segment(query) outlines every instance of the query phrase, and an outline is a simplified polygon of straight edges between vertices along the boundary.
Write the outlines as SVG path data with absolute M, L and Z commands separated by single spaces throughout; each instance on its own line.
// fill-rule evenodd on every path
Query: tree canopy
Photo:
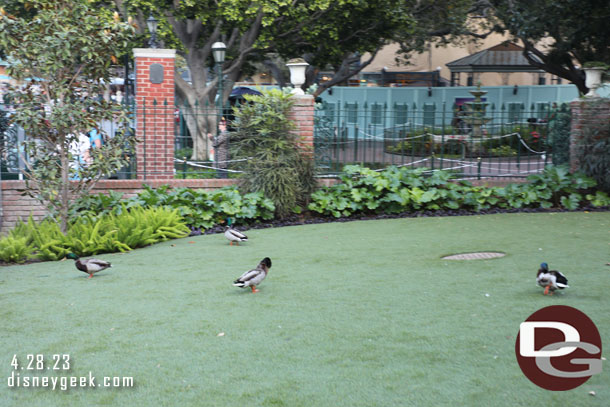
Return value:
M 213 42 L 222 41 L 227 45 L 226 61 L 222 68 L 223 79 L 231 85 L 256 62 L 262 62 L 274 72 L 279 83 L 283 84 L 281 60 L 303 56 L 310 64 L 306 86 L 311 85 L 317 71 L 328 68 L 335 72 L 332 80 L 317 89 L 315 95 L 319 94 L 329 87 L 343 82 L 367 66 L 381 47 L 390 42 L 401 42 L 408 51 L 419 49 L 430 35 L 446 38 L 450 34 L 458 32 L 465 19 L 470 4 L 468 0 L 403 0 L 398 2 L 389 0 L 224 0 L 210 1 L 113 0 L 122 13 L 136 15 L 140 26 L 145 26 L 145 17 L 151 13 L 163 20 L 161 26 L 171 28 L 171 32 L 165 31 L 163 37 L 167 45 L 176 47 L 184 57 L 190 70 L 192 82 L 187 84 L 180 76 L 176 77 L 178 99 L 190 106 L 214 103 L 218 81 L 213 72 L 214 63 L 211 50 Z M 206 134 L 215 128 L 216 115 L 188 115 L 187 123 L 191 134 L 200 141 L 193 143 L 197 146 L 205 145 Z M 205 152 L 195 147 L 193 159 L 205 159 Z M 223 100 L 227 99 L 232 86 L 224 86 Z M 362 55 L 368 52 L 372 56 L 366 61 L 360 61 Z M 439 13 L 448 17 L 440 24 L 438 18 Z
M 530 63 L 550 73 L 573 82 L 582 94 L 587 93 L 583 72 L 576 67 L 591 61 L 597 61 L 610 64 L 610 3 L 606 0 L 493 0 L 489 2 L 492 9 L 491 17 L 496 24 L 499 31 L 507 31 L 512 37 L 521 41 L 525 49 L 524 54 Z
M 24 145 L 28 165 L 27 180 L 28 192 L 47 205 L 51 212 L 60 215 L 62 230 L 65 231 L 70 203 L 73 198 L 90 190 L 96 180 L 117 170 L 125 165 L 124 146 L 133 142 L 133 138 L 117 136 L 107 139 L 106 145 L 97 149 L 88 162 L 81 165 L 74 148 L 79 141 L 80 134 L 86 134 L 105 120 L 113 120 L 120 125 L 127 122 L 127 114 L 116 104 L 100 98 L 110 80 L 110 65 L 117 63 L 117 57 L 129 43 L 134 27 L 106 10 L 92 8 L 87 0 L 16 0 L 23 12 L 16 16 L 0 8 L 0 45 L 11 62 L 6 71 L 21 84 L 12 88 L 8 96 L 15 109 L 10 120 L 25 129 L 28 139 Z

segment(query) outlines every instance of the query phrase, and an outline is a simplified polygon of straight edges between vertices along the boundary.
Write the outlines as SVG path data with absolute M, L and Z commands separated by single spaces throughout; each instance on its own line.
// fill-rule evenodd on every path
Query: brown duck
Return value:
M 111 267 L 111 263 L 109 262 L 93 258 L 85 260 L 80 259 L 77 255 L 73 253 L 69 253 L 66 257 L 75 260 L 75 265 L 77 269 L 84 272 L 89 274 L 88 278 L 92 278 L 94 274 L 98 272 Z
M 259 265 L 255 268 L 245 272 L 237 279 L 233 283 L 233 285 L 239 287 L 244 288 L 250 286 L 252 293 L 258 292 L 256 285 L 260 284 L 266 277 L 272 264 L 270 258 L 266 257 L 258 264 Z

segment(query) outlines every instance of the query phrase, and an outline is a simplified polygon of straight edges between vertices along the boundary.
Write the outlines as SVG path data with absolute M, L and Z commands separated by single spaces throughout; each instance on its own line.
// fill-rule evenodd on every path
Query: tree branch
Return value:
M 358 68 L 354 71 L 350 70 L 350 64 L 354 62 L 354 59 L 359 60 L 360 58 L 352 55 L 348 56 L 343 60 L 341 65 L 331 80 L 320 85 L 316 90 L 313 95 L 315 98 L 321 94 L 327 89 L 346 80 L 360 72 L 373 61 L 379 51 L 383 47 L 380 44 L 371 54 L 370 58 L 360 64 Z

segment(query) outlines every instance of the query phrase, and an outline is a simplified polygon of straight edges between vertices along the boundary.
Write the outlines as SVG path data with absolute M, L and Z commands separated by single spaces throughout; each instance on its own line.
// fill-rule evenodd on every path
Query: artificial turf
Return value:
M 566 392 L 550 392 L 536 386 L 523 375 L 515 358 L 515 342 L 520 323 L 536 310 L 552 304 L 571 305 L 586 313 L 596 324 L 606 347 L 610 342 L 610 213 L 585 213 L 512 214 L 459 217 L 399 219 L 311 225 L 249 231 L 249 242 L 232 248 L 221 234 L 179 239 L 128 253 L 96 256 L 112 262 L 114 267 L 89 279 L 69 261 L 0 268 L 0 405 L 24 406 L 358 406 L 610 406 L 610 368 L 592 378 L 582 386 Z M 70 354 L 71 371 L 17 372 L 50 377 L 94 375 L 99 383 L 102 376 L 133 376 L 135 388 L 83 388 L 59 390 L 8 387 L 13 355 L 27 365 L 27 355 Z M 566 274 L 571 288 L 546 297 L 535 283 L 535 271 L 543 260 Z M 231 286 L 232 281 L 267 255 L 274 263 L 258 294 Z M 453 261 L 440 259 L 444 255 L 474 251 L 503 251 L 506 257 L 489 260 Z

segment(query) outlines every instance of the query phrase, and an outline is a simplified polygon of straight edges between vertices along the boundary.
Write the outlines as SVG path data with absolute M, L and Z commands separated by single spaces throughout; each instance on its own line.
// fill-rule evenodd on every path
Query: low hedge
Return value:
M 610 206 L 610 199 L 606 193 L 593 190 L 596 184 L 594 180 L 580 173 L 570 174 L 566 167 L 546 167 L 543 173 L 529 176 L 526 184 L 510 184 L 505 187 L 477 187 L 466 181 L 450 182 L 451 173 L 444 171 L 430 171 L 424 168 L 412 169 L 392 166 L 380 172 L 359 166 L 345 166 L 340 184 L 321 189 L 312 194 L 312 201 L 309 206 L 309 210 L 326 216 L 345 217 L 360 213 L 396 213 L 421 210 L 460 209 L 478 211 L 494 208 L 562 208 L 573 210 L 585 205 L 602 206 Z
M 137 206 L 156 208 L 161 207 L 165 208 L 176 209 L 187 225 L 196 228 L 208 229 L 231 218 L 236 223 L 246 224 L 262 220 L 271 220 L 274 216 L 275 207 L 272 201 L 259 192 L 242 195 L 236 187 L 227 187 L 211 191 L 199 190 L 188 188 L 171 188 L 166 185 L 154 189 L 148 186 L 136 196 L 124 200 L 121 194 L 110 191 L 108 195 L 101 193 L 89 196 L 76 202 L 71 209 L 71 217 L 89 216 L 98 217 L 111 213 L 120 213 L 126 208 Z

